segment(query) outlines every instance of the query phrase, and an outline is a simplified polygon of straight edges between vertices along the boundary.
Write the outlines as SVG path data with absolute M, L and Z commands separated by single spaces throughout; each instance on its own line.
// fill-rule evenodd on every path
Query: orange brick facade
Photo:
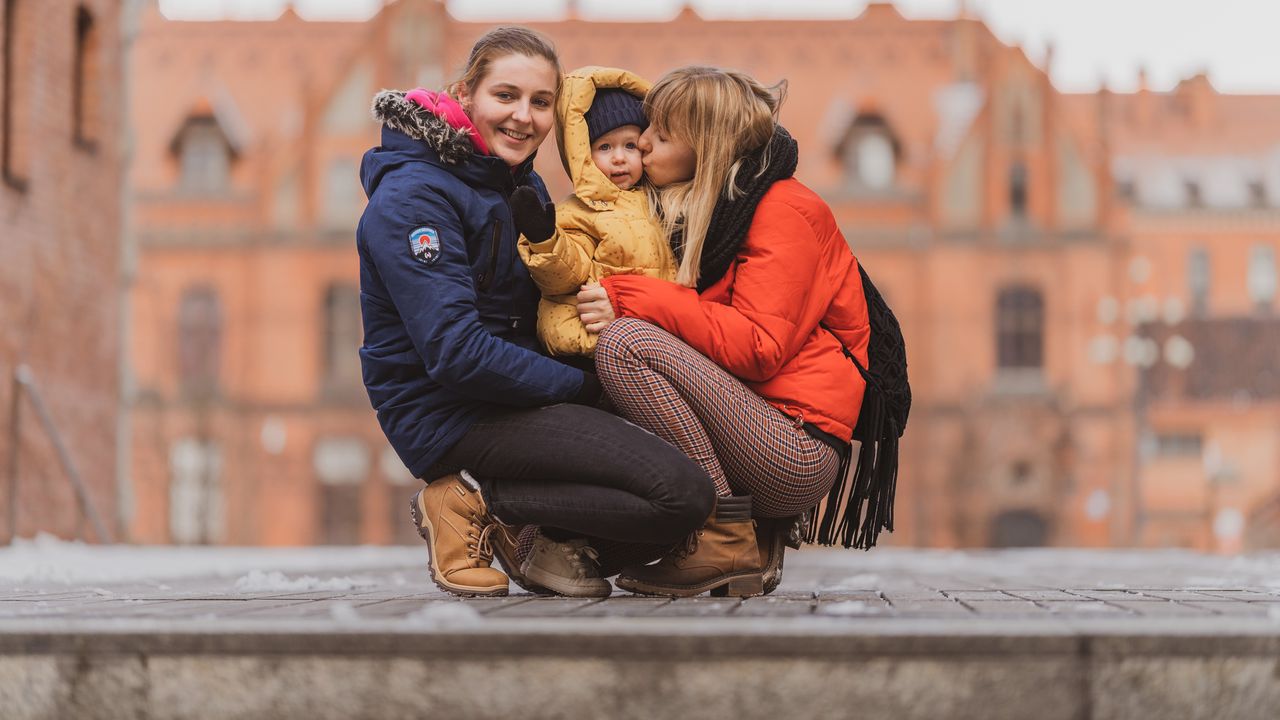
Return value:
M 1231 395 L 1195 374 L 1232 357 L 1214 339 L 1246 319 L 1273 333 L 1265 266 L 1280 246 L 1280 122 L 1280 97 L 1227 97 L 1196 77 L 1168 93 L 1065 95 L 1020 49 L 1002 44 L 978 18 L 908 21 L 889 4 L 874 4 L 856 19 L 837 21 L 708 21 L 688 10 L 666 23 L 551 22 L 534 25 L 557 41 L 565 66 L 616 64 L 652 78 L 685 63 L 738 67 L 767 82 L 790 81 L 782 120 L 801 143 L 799 177 L 829 200 L 851 245 L 896 309 L 906 332 L 916 404 L 905 442 L 894 543 L 938 547 L 1039 543 L 1094 546 L 1141 544 L 1230 549 L 1280 543 L 1263 530 L 1279 512 L 1280 457 L 1256 449 L 1280 439 L 1280 395 Z M 304 22 L 291 12 L 265 23 L 184 23 L 147 16 L 132 60 L 137 161 L 131 173 L 140 264 L 132 297 L 134 538 L 139 541 L 292 544 L 412 540 L 401 510 L 415 482 L 386 450 L 352 364 L 359 341 L 353 228 L 363 203 L 355 176 L 360 154 L 378 138 L 367 103 L 377 88 L 441 84 L 454 74 L 485 25 L 455 21 L 432 0 L 400 0 L 366 23 Z M 539 153 L 539 169 L 557 196 L 568 186 L 553 146 Z M 1208 251 L 1210 280 L 1187 281 L 1189 256 Z M 1248 376 L 1243 387 L 1266 387 L 1267 379 Z
M 25 537 L 41 529 L 69 537 L 95 537 L 77 506 L 68 478 L 56 458 L 52 437 L 41 424 L 27 391 L 16 391 L 15 369 L 29 367 L 31 380 L 73 462 L 84 477 L 90 499 L 114 535 L 117 515 L 117 417 L 119 413 L 119 336 L 121 300 L 121 228 L 124 174 L 122 133 L 123 109 L 116 100 L 124 91 L 122 18 L 125 3 L 118 0 L 5 0 L 0 3 L 0 259 L 0 464 L 5 489 L 0 499 L 0 526 Z M 16 515 L 16 528 L 8 527 L 10 514 Z

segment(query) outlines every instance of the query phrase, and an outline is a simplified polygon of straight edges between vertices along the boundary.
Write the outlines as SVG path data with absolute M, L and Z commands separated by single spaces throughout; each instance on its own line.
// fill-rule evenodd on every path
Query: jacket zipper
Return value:
M 496 272 L 498 261 L 498 254 L 500 249 L 500 245 L 502 226 L 502 220 L 495 220 L 491 243 L 491 253 L 488 273 L 482 273 L 479 279 L 478 286 L 481 291 L 487 291 Z

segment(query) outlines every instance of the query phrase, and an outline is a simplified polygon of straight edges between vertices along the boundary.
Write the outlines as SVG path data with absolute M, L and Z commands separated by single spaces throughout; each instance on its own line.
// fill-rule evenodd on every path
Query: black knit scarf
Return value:
M 723 277 L 731 265 L 745 239 L 760 200 L 775 182 L 792 177 L 797 166 L 798 144 L 783 127 L 778 125 L 768 144 L 744 159 L 736 176 L 737 196 L 732 201 L 721 197 L 714 209 L 702 250 L 697 291 L 701 293 Z M 671 238 L 672 247 L 678 258 L 682 255 L 683 231 L 677 230 Z M 767 154 L 768 164 L 763 173 L 760 168 Z

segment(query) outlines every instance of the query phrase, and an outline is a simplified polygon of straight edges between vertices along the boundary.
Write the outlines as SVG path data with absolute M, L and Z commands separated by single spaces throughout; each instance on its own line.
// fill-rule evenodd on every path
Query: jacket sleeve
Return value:
M 580 229 L 557 227 L 553 236 L 545 241 L 532 243 L 522 235 L 517 248 L 534 281 L 545 296 L 567 295 L 577 293 L 581 286 L 591 278 L 593 270 L 593 257 L 597 244 L 596 240 Z
M 792 206 L 777 204 L 767 214 L 759 212 L 737 257 L 730 303 L 701 300 L 696 290 L 654 278 L 630 275 L 609 277 L 602 279 L 617 317 L 637 317 L 666 329 L 734 375 L 745 380 L 759 382 L 773 377 L 798 351 L 818 320 L 802 317 L 806 304 L 798 300 L 810 293 L 818 268 L 820 246 L 809 223 Z
M 363 234 L 367 250 L 424 365 L 426 374 L 439 384 L 471 399 L 513 406 L 531 406 L 571 400 L 584 384 L 583 372 L 490 334 L 481 324 L 461 222 L 449 202 L 427 187 L 401 186 Z M 410 233 L 425 226 L 437 231 L 439 242 L 439 256 L 429 262 L 415 256 L 410 246 Z

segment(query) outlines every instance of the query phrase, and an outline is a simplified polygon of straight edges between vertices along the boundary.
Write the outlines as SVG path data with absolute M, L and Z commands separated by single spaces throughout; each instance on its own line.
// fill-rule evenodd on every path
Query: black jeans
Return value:
M 479 422 L 442 458 L 437 475 L 466 469 L 478 480 L 489 510 L 505 523 L 543 526 L 608 540 L 649 543 L 675 543 L 702 525 L 713 510 L 716 495 L 713 484 L 703 470 L 674 446 L 633 424 L 601 410 L 580 405 L 563 404 L 534 409 L 514 410 Z

